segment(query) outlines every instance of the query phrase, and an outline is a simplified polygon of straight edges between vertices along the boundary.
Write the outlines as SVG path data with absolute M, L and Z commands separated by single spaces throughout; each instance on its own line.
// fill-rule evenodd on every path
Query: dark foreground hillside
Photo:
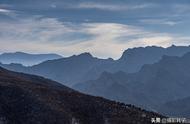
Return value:
M 86 95 L 82 94 L 64 86 L 57 83 L 53 81 L 45 79 L 41 77 L 17 73 L 8 71 L 0 67 L 0 124 L 134 124 L 146 124 L 150 123 L 151 117 L 159 117 L 160 115 L 137 108 L 131 105 L 127 105 L 107 100 L 103 98 Z

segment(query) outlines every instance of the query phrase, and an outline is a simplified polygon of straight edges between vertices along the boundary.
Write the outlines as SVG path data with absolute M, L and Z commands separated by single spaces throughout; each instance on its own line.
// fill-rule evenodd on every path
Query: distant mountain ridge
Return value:
M 30 66 L 38 64 L 44 61 L 55 59 L 59 59 L 63 57 L 62 56 L 55 54 L 30 54 L 22 52 L 16 52 L 14 53 L 4 53 L 0 55 L 0 62 L 5 64 L 9 64 L 14 63 L 21 64 L 25 66 Z
M 111 73 L 105 72 L 96 80 L 90 80 L 86 82 L 75 85 L 74 88 L 82 92 L 95 95 L 128 103 L 131 103 L 145 108 L 158 111 L 160 106 L 161 105 L 173 100 L 184 98 L 189 96 L 190 83 L 190 52 L 185 54 L 185 55 L 181 57 L 173 56 L 163 56 L 161 60 L 154 64 L 144 65 L 139 72 L 128 74 L 124 72 Z M 190 113 L 182 113 L 185 115 L 190 117 Z M 168 110 L 167 114 L 172 115 L 172 110 L 170 114 Z M 179 107 L 175 109 L 180 109 Z M 190 103 L 185 103 L 188 104 Z
M 79 55 L 74 55 L 70 57 L 53 60 L 50 60 L 46 61 L 34 66 L 28 67 L 21 66 L 17 64 L 11 64 L 13 65 L 7 64 L 0 64 L 1 66 L 10 70 L 21 72 L 29 73 L 30 74 L 34 74 L 46 77 L 62 83 L 68 86 L 74 85 L 80 81 L 84 81 L 88 79 L 94 78 L 94 79 L 99 76 L 100 73 L 101 75 L 101 71 L 103 71 L 101 67 L 104 66 L 103 69 L 105 69 L 107 65 L 110 65 L 115 61 L 111 59 L 99 59 L 95 57 L 94 57 L 89 53 L 83 53 Z M 90 76 L 86 76 L 89 74 L 91 74 Z
M 121 58 L 117 60 L 109 59 L 101 59 L 94 57 L 89 53 L 85 53 L 78 55 L 76 55 L 69 57 L 53 60 L 46 61 L 34 66 L 28 67 L 23 67 L 19 65 L 14 64 L 10 65 L 1 64 L 2 67 L 15 71 L 27 73 L 34 74 L 46 77 L 62 83 L 68 86 L 71 86 L 81 82 L 85 82 L 85 81 L 97 79 L 103 72 L 109 72 L 114 73 L 118 71 L 122 71 L 126 73 L 129 73 L 138 72 L 143 65 L 146 64 L 152 64 L 158 61 L 162 58 L 163 55 L 176 56 L 181 56 L 188 52 L 190 52 L 190 46 L 176 46 L 172 46 L 167 48 L 158 47 L 154 46 L 144 47 L 135 48 L 126 50 L 123 54 Z
M 0 123 L 3 124 L 59 124 L 129 124 L 133 123 L 137 124 L 151 124 L 151 118 L 165 117 L 159 114 L 143 110 L 132 105 L 125 105 L 125 104 L 112 101 L 99 97 L 95 97 L 83 94 L 71 89 L 56 82 L 51 80 L 46 79 L 42 77 L 20 73 L 13 72 L 0 68 Z
M 163 55 L 172 56 L 181 56 L 188 52 L 190 52 L 190 46 L 177 46 L 173 45 L 171 46 L 166 48 L 154 46 L 140 47 L 129 49 L 126 50 L 121 57 L 117 62 L 119 64 L 115 65 L 120 69 L 117 71 L 122 71 L 131 73 L 138 72 L 141 68 L 143 65 L 148 64 L 152 64 L 159 61 L 162 57 Z

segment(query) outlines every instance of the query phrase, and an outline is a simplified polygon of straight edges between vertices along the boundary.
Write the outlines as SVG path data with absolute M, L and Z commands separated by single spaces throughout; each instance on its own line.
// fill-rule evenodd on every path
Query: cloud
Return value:
M 53 8 L 57 8 L 57 5 L 55 4 L 51 4 L 50 7 Z
M 66 6 L 69 8 L 78 9 L 97 9 L 101 10 L 114 11 L 132 10 L 141 9 L 152 7 L 155 5 L 153 4 L 146 4 L 148 3 L 144 4 L 135 5 L 121 4 L 109 4 L 103 3 L 87 2 L 83 2 L 81 3 L 80 3 L 76 5 L 70 5 Z
M 0 13 L 10 13 L 11 11 L 7 9 L 4 9 L 0 8 Z
M 14 11 L 10 9 L 12 6 L 8 4 L 1 4 L 0 2 L 0 14 L 4 14 L 13 13 Z
M 78 54 L 84 52 L 90 52 L 95 56 L 103 58 L 112 57 L 116 59 L 120 57 L 123 51 L 128 48 L 135 47 L 152 45 L 156 45 L 166 47 L 170 45 L 175 43 L 182 44 L 188 44 L 189 37 L 176 36 L 169 34 L 165 33 L 151 32 L 139 27 L 124 24 L 112 23 L 76 23 L 78 24 L 62 22 L 55 18 L 35 17 L 26 18 L 21 20 L 16 23 L 2 22 L 0 24 L 1 29 L 0 32 L 0 47 L 2 51 L 19 51 L 34 52 L 45 53 L 54 52 L 62 54 L 65 56 L 69 56 L 74 54 Z
M 190 5 L 188 4 L 175 4 L 171 7 L 177 12 L 175 13 L 180 14 L 189 13 L 190 9 Z
M 72 29 L 66 27 L 65 25 L 53 18 L 42 18 L 34 17 L 36 18 L 23 19 L 19 21 L 16 23 L 2 22 L 0 23 L 1 29 L 0 34 L 1 38 L 5 38 L 9 40 L 18 40 L 18 41 L 23 39 L 24 40 L 40 41 L 40 42 L 49 41 L 49 39 L 62 35 L 66 33 L 72 32 Z M 10 35 L 11 37 L 8 36 Z
M 140 22 L 146 24 L 150 24 L 163 25 L 173 26 L 181 23 L 181 21 L 176 21 L 165 19 L 143 19 L 141 20 L 140 21 Z
M 5 4 L 0 4 L 0 15 L 4 15 L 14 18 L 16 16 L 17 16 L 18 11 L 13 10 L 9 9 L 6 9 L 11 7 L 12 6 Z M 0 19 L 1 21 L 1 17 Z

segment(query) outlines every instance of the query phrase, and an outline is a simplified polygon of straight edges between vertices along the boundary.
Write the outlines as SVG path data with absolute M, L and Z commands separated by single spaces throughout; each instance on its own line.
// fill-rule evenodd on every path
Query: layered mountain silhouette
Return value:
M 38 64 L 44 61 L 55 59 L 63 58 L 62 57 L 62 56 L 55 54 L 31 54 L 20 52 L 17 52 L 13 53 L 4 53 L 0 55 L 0 62 L 6 64 L 16 63 L 21 64 L 26 66 L 30 66 Z
M 46 77 L 54 80 L 60 82 L 65 85 L 70 86 L 74 85 L 78 83 L 83 82 L 90 80 L 94 80 L 98 78 L 103 72 L 109 72 L 114 73 L 120 71 L 122 71 L 126 73 L 138 72 L 143 65 L 146 64 L 152 64 L 158 61 L 162 58 L 163 55 L 174 56 L 181 56 L 186 53 L 190 51 L 190 47 L 188 46 L 176 46 L 172 46 L 167 48 L 158 47 L 154 46 L 148 47 L 142 47 L 130 49 L 126 50 L 123 54 L 120 59 L 116 60 L 110 59 L 101 59 L 94 57 L 90 54 L 89 53 L 85 53 L 78 55 L 70 56 L 72 57 L 63 58 L 55 60 L 46 61 L 34 66 L 29 67 L 25 67 L 17 64 L 11 64 L 4 65 L 6 64 L 1 64 L 1 66 L 10 70 L 22 72 L 27 73 L 34 74 Z
M 89 53 L 84 53 L 79 55 L 75 55 L 70 57 L 51 60 L 45 61 L 39 64 L 33 66 L 27 67 L 20 64 L 0 64 L 3 67 L 10 70 L 32 74 L 39 75 L 59 82 L 66 85 L 74 88 L 82 92 L 98 96 L 102 96 L 110 99 L 132 104 L 151 110 L 157 111 L 165 113 L 169 115 L 167 111 L 161 111 L 168 109 L 163 109 L 160 106 L 164 107 L 167 102 L 173 101 L 184 98 L 189 97 L 190 81 L 190 75 L 189 77 L 190 69 L 190 53 L 188 53 L 190 50 L 190 46 L 176 46 L 172 46 L 167 48 L 158 47 L 154 46 L 150 47 L 142 47 L 130 49 L 126 50 L 123 54 L 121 58 L 117 60 L 109 59 L 101 59 L 94 57 Z M 188 113 L 184 113 L 183 115 L 188 115 Z M 171 115 L 177 115 L 178 113 Z
M 95 79 L 105 70 L 107 70 L 114 61 L 113 59 L 99 59 L 94 57 L 89 53 L 85 53 L 78 55 L 74 55 L 70 57 L 53 60 L 46 61 L 34 66 L 29 67 L 25 67 L 18 64 L 1 64 L 1 66 L 10 70 L 21 72 L 29 73 L 30 74 L 34 74 L 46 77 L 62 83 L 69 86 L 73 85 L 79 82 L 85 81 L 91 79 Z
M 187 97 L 189 96 L 190 83 L 190 52 L 181 57 L 163 56 L 161 60 L 154 64 L 144 65 L 139 72 L 128 74 L 124 72 L 111 73 L 105 72 L 96 80 L 92 80 L 79 84 L 75 85 L 75 89 L 79 90 L 86 93 L 104 97 L 128 103 L 130 103 L 147 108 L 153 110 L 157 111 L 160 105 L 167 103 L 167 102 Z M 178 109 L 185 109 L 178 106 L 177 110 Z M 189 112 L 188 114 L 189 118 L 190 116 Z
M 121 57 L 116 63 L 114 71 L 116 72 L 115 70 L 119 71 L 123 71 L 129 73 L 131 73 L 139 71 L 144 64 L 152 64 L 158 61 L 162 58 L 163 55 L 174 56 L 181 56 L 188 52 L 190 52 L 190 46 L 177 46 L 173 45 L 167 48 L 158 47 L 156 46 L 140 47 L 129 49 L 126 50 Z
M 88 95 L 83 94 L 71 89 L 56 82 L 51 80 L 46 79 L 42 77 L 20 73 L 13 72 L 0 68 L 0 123 L 3 124 L 133 124 L 147 124 L 151 123 L 151 117 L 163 117 L 161 115 L 143 110 L 132 105 L 126 105 L 122 103 L 112 101 L 99 97 L 95 97 Z

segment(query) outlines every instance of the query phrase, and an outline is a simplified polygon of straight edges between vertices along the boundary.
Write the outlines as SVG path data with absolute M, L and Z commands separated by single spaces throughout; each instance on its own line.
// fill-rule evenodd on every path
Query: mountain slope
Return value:
M 162 112 L 164 114 L 176 117 L 184 117 L 189 118 L 190 116 L 189 117 L 190 113 L 190 97 L 186 97 L 184 98 L 183 98 L 171 101 L 168 102 L 163 104 L 164 105 L 161 105 L 158 111 Z
M 130 123 L 139 124 L 149 124 L 151 120 L 151 117 L 164 117 L 157 114 L 140 109 L 133 106 L 115 102 L 104 99 L 99 97 L 95 97 L 87 95 L 82 94 L 64 86 L 57 83 L 53 81 L 45 79 L 41 77 L 12 72 L 6 70 L 0 67 L 0 122 L 4 124 L 32 124 L 36 123 L 45 124 L 104 124 L 132 124 Z
M 110 65 L 114 62 L 112 59 L 99 59 L 92 56 L 92 55 L 88 53 L 85 53 L 81 54 L 76 56 L 76 55 L 66 58 L 63 58 L 55 60 L 51 60 L 43 62 L 37 65 L 30 67 L 22 67 L 18 65 L 14 64 L 10 65 L 0 64 L 4 67 L 10 70 L 21 72 L 23 72 L 38 75 L 49 78 L 62 83 L 66 85 L 70 86 L 78 82 L 85 81 L 89 79 L 94 79 L 98 77 L 105 68 L 105 71 L 107 67 L 105 66 Z
M 62 58 L 62 56 L 55 54 L 31 54 L 20 52 L 16 52 L 14 53 L 4 53 L 0 55 L 0 62 L 5 64 L 16 63 L 21 64 L 26 66 L 30 66 L 38 64 L 44 61 L 56 59 Z
M 174 56 L 181 56 L 188 52 L 190 52 L 190 46 L 177 46 L 173 45 L 167 48 L 157 47 L 156 46 L 140 47 L 136 48 L 128 49 L 124 52 L 122 56 L 117 62 L 116 66 L 119 70 L 117 71 L 131 72 L 129 73 L 138 72 L 144 64 L 152 64 L 159 61 L 162 57 L 163 55 Z
M 157 110 L 160 104 L 164 104 L 166 102 L 177 99 L 187 97 L 189 96 L 190 83 L 190 53 L 186 53 L 183 57 L 176 57 L 164 56 L 160 61 L 156 63 L 151 65 L 147 65 L 143 66 L 139 72 L 131 74 L 127 74 L 123 72 L 113 73 L 115 74 L 109 73 L 104 73 L 96 80 L 92 80 L 79 84 L 75 85 L 74 88 L 80 91 L 91 94 L 105 97 L 111 99 L 118 100 L 123 102 L 130 103 L 148 108 L 149 109 Z
M 56 81 L 60 82 L 65 85 L 70 86 L 74 85 L 77 83 L 83 82 L 96 79 L 100 76 L 102 72 L 109 72 L 114 73 L 118 71 L 122 71 L 128 73 L 135 72 L 139 71 L 141 67 L 145 64 L 152 64 L 158 61 L 162 58 L 163 55 L 176 56 L 181 56 L 189 51 L 190 53 L 190 48 L 189 46 L 185 47 L 181 46 L 173 46 L 166 48 L 152 46 L 150 47 L 138 47 L 140 48 L 129 49 L 124 52 L 122 56 L 119 60 L 107 59 L 99 59 L 94 57 L 88 53 L 84 53 L 76 56 L 76 55 L 70 57 L 54 60 L 46 61 L 34 66 L 30 67 L 26 67 L 14 64 L 10 65 L 8 65 L 0 64 L 1 66 L 10 70 L 27 73 L 38 75 L 55 80 Z

